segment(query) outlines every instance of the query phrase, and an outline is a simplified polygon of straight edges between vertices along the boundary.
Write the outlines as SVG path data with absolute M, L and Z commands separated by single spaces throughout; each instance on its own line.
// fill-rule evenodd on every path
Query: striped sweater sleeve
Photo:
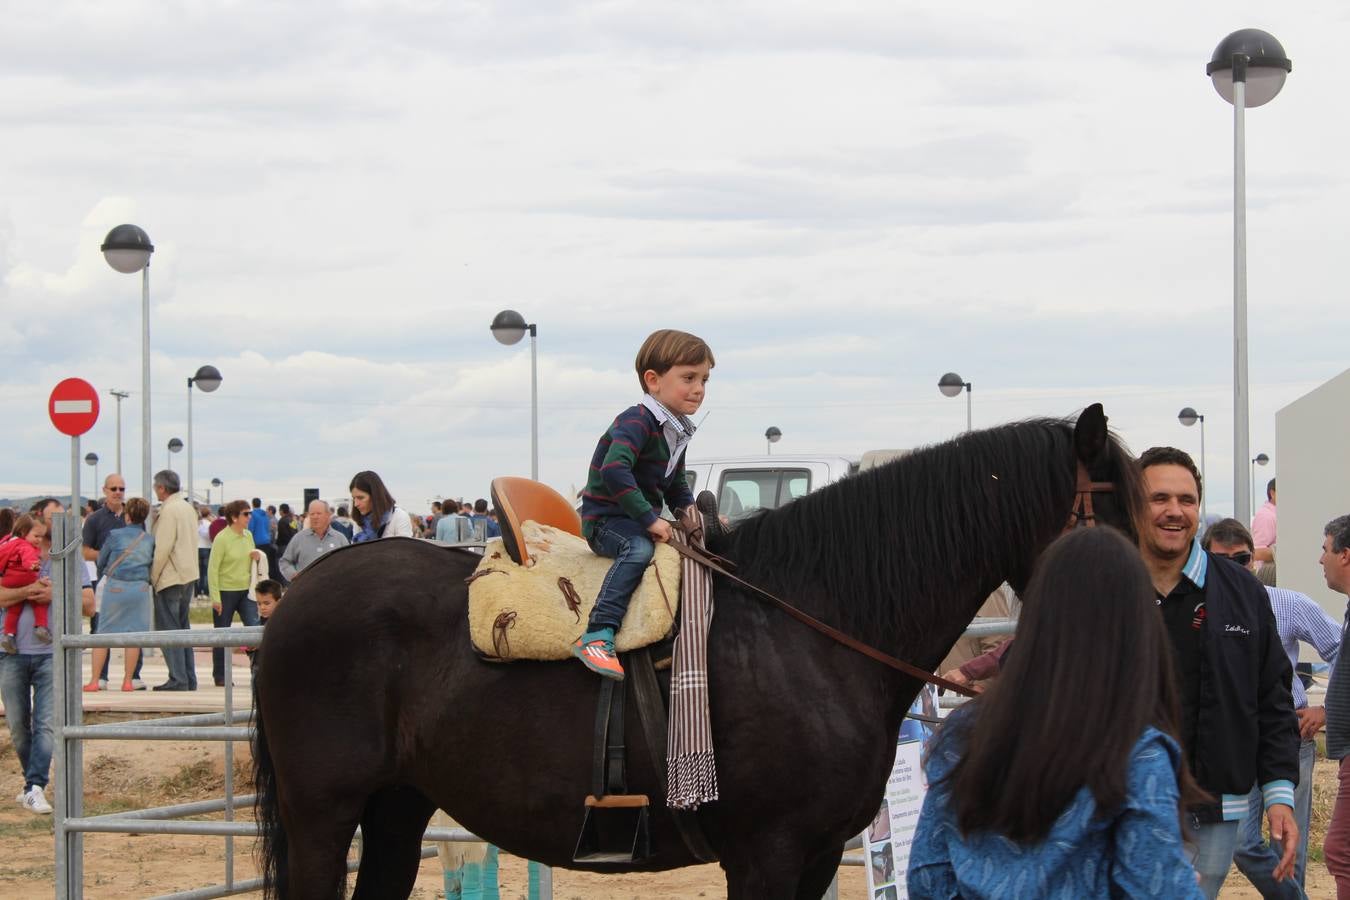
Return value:
M 614 501 L 618 503 L 628 517 L 645 527 L 650 526 L 658 517 L 658 512 L 654 510 L 638 486 L 634 473 L 642 448 L 651 436 L 650 428 L 641 416 L 623 416 L 615 422 L 610 431 L 610 445 L 601 464 L 600 474 Z

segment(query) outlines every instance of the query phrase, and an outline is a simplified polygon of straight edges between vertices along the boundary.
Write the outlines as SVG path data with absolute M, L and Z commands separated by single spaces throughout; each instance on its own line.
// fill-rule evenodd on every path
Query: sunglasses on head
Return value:
M 1253 553 L 1246 551 L 1241 551 L 1231 554 L 1214 554 L 1231 560 L 1243 566 L 1249 565 L 1253 558 Z

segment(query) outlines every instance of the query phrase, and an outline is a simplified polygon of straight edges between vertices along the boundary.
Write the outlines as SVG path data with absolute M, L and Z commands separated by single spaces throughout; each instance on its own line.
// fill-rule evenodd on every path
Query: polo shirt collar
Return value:
M 1198 588 L 1204 588 L 1208 564 L 1208 558 L 1197 538 L 1193 540 L 1192 550 L 1182 570 L 1182 575 Z

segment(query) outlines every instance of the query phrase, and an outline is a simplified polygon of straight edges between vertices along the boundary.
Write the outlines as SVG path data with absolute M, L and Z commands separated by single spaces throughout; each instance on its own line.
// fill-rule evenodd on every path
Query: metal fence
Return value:
M 81 634 L 80 602 L 62 602 L 61 598 L 78 598 L 80 592 L 67 587 L 81 584 L 78 525 L 70 542 L 71 518 L 62 515 L 54 520 L 53 545 L 64 548 L 53 553 L 53 611 L 55 739 L 55 895 L 60 900 L 83 898 L 83 834 L 93 833 L 221 836 L 225 842 L 223 883 L 160 896 L 153 900 L 202 900 L 258 891 L 263 887 L 261 878 L 235 879 L 234 838 L 256 838 L 259 829 L 253 821 L 235 821 L 235 810 L 253 806 L 254 794 L 235 795 L 233 742 L 252 740 L 252 709 L 235 711 L 232 678 L 225 674 L 224 712 L 165 717 L 132 722 L 89 725 L 83 724 L 82 651 L 91 648 L 231 648 L 262 644 L 263 627 L 145 632 L 99 635 Z M 92 740 L 224 741 L 225 745 L 224 798 L 92 816 L 83 815 L 83 742 Z M 1014 619 L 975 619 L 966 633 L 969 637 L 1009 634 L 1016 628 Z M 427 841 L 476 842 L 483 840 L 462 828 L 430 827 L 423 836 Z M 539 884 L 541 900 L 552 899 L 552 870 L 543 866 Z M 864 866 L 863 854 L 845 853 L 840 866 Z M 212 821 L 186 821 L 187 817 L 220 813 L 223 819 Z M 824 900 L 838 900 L 837 877 Z M 422 859 L 436 856 L 434 844 L 422 847 Z M 860 837 L 846 844 L 846 851 L 862 848 Z M 963 698 L 942 698 L 942 706 L 951 706 Z M 349 872 L 359 866 L 359 857 L 349 862 Z M 361 829 L 357 828 L 354 843 L 359 850 Z

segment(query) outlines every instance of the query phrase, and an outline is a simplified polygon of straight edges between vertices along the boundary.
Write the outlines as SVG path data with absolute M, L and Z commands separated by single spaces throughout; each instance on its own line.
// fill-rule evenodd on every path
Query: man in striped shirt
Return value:
M 1242 825 L 1234 862 L 1265 898 L 1302 898 L 1311 808 L 1311 790 L 1316 751 L 1315 735 L 1326 724 L 1325 708 L 1309 706 L 1302 681 L 1295 675 L 1291 684 L 1294 707 L 1300 724 L 1299 780 L 1294 792 L 1294 814 L 1300 832 L 1293 877 L 1277 883 L 1271 876 L 1283 852 L 1278 840 L 1274 849 L 1264 841 L 1262 832 L 1263 794 L 1255 786 L 1248 798 L 1248 814 Z M 1281 643 L 1292 667 L 1298 664 L 1300 640 L 1311 645 L 1325 662 L 1334 663 L 1341 643 L 1341 628 L 1311 597 L 1298 592 L 1266 586 Z M 1239 521 L 1229 518 L 1217 522 L 1205 534 L 1202 544 L 1212 555 L 1229 559 L 1254 571 L 1256 567 L 1254 536 Z
M 1350 754 L 1350 666 L 1338 665 L 1333 670 L 1325 700 L 1327 737 L 1326 748 L 1328 758 L 1339 760 L 1337 797 L 1324 843 L 1324 856 L 1328 869 L 1336 881 L 1338 898 L 1350 898 L 1350 768 L 1345 763 Z M 1325 528 L 1320 561 L 1328 587 L 1339 593 L 1350 595 L 1350 514 L 1333 519 Z M 1347 630 L 1350 630 L 1350 615 L 1347 615 Z

